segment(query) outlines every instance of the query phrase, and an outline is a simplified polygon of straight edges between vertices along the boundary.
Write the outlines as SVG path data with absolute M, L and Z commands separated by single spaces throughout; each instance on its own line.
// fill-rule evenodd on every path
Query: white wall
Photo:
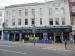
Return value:
M 4 7 L 0 7 L 0 11 L 2 14 L 2 16 L 0 16 L 0 28 L 4 28 L 2 27 L 4 20 Z
M 32 16 L 31 13 L 31 9 L 35 9 L 35 17 L 36 19 L 35 20 L 36 24 L 34 25 L 39 26 L 41 27 L 42 26 L 50 26 L 49 23 L 49 17 L 53 18 L 54 19 L 54 23 L 53 21 L 54 25 L 52 26 L 56 26 L 55 23 L 55 19 L 56 17 L 60 18 L 60 25 L 57 26 L 63 26 L 61 23 L 61 18 L 65 17 L 66 22 L 65 27 L 67 25 L 71 25 L 70 19 L 69 8 L 68 2 L 58 2 L 60 1 L 56 2 L 57 1 L 53 2 L 50 2 L 39 5 L 31 6 L 19 6 L 18 4 L 18 7 L 14 7 L 10 8 L 10 7 L 5 9 L 5 21 L 8 20 L 7 25 L 8 23 L 8 27 L 32 27 L 31 24 L 31 20 Z M 24 25 L 25 13 L 25 8 L 29 9 L 28 10 L 28 25 L 26 25 L 28 26 Z M 13 16 L 15 18 L 16 24 L 15 26 L 12 26 L 12 13 L 13 14 L 12 10 L 15 10 L 15 14 L 14 12 L 15 16 Z M 42 19 L 43 22 L 42 23 L 44 24 L 40 25 L 40 17 L 39 12 L 40 14 L 40 8 L 42 8 L 42 17 L 43 21 Z M 49 16 L 49 15 L 48 12 L 49 14 L 48 10 L 49 8 L 53 8 L 53 15 Z M 22 25 L 20 26 L 18 26 L 18 18 L 21 18 L 22 20 Z M 61 8 L 64 7 L 65 9 L 65 14 L 61 14 L 60 11 L 61 11 L 60 8 Z M 55 8 L 59 8 L 59 13 L 57 16 L 54 11 Z M 21 9 L 22 11 L 22 16 L 20 16 L 22 17 L 18 16 L 18 10 Z M 6 11 L 10 12 L 9 13 L 9 16 L 6 16 Z M 59 4 L 57 5 L 54 4 Z

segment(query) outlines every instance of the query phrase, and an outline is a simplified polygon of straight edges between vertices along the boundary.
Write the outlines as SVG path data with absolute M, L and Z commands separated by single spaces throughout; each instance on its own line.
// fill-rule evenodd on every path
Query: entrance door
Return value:
M 19 33 L 16 33 L 15 41 L 19 41 Z
M 9 37 L 9 41 L 14 41 L 14 33 L 10 33 Z
M 56 41 L 54 42 L 58 43 L 61 43 L 61 39 L 60 36 L 56 36 Z

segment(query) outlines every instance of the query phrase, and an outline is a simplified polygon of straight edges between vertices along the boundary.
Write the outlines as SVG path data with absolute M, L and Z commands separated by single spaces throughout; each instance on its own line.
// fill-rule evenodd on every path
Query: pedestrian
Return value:
M 67 49 L 67 40 L 65 40 L 65 49 Z

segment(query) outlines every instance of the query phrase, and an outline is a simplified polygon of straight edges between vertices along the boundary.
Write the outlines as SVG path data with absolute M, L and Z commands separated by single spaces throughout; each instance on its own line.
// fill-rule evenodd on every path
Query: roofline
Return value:
M 44 5 L 49 2 L 55 2 L 53 1 L 46 1 L 48 2 L 37 3 L 39 2 L 30 3 L 22 4 L 18 4 L 7 6 L 4 8 L 11 8 L 16 7 L 27 6 L 33 6 L 40 5 Z

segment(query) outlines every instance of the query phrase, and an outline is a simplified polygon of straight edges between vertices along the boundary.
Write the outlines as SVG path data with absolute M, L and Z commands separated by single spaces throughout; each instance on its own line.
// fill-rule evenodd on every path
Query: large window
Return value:
M 74 16 L 71 20 L 71 24 L 74 25 L 75 25 L 75 20 Z
M 61 13 L 64 14 L 65 14 L 65 9 L 63 8 L 61 8 Z
M 58 8 L 55 8 L 55 14 L 59 14 L 59 12 L 60 12 Z
M 28 9 L 25 9 L 25 16 L 28 16 Z
M 35 18 L 35 9 L 32 9 L 32 17 Z
M 12 16 L 15 16 L 15 10 L 12 10 Z
M 34 23 L 34 19 L 32 19 L 32 25 L 34 25 L 35 21 Z
M 18 25 L 21 25 L 21 19 L 19 17 L 18 21 Z
M 6 11 L 6 15 L 8 18 L 9 13 L 10 12 Z
M 28 19 L 25 19 L 25 25 L 28 25 Z
M 65 18 L 62 18 L 62 25 L 65 25 Z
M 49 8 L 49 15 L 53 14 L 52 13 L 52 8 Z
M 59 18 L 56 18 L 55 20 L 55 24 L 58 25 L 59 25 Z
M 40 25 L 42 25 L 42 18 L 40 18 Z
M 22 12 L 22 10 L 19 10 L 19 16 L 21 16 Z
M 40 8 L 40 17 L 42 14 L 42 8 Z
M 49 25 L 53 25 L 53 18 L 50 18 L 49 21 Z
M 12 26 L 15 26 L 15 19 L 12 19 Z
M 71 2 L 75 2 L 75 0 L 70 0 Z
M 72 12 L 74 12 L 75 14 L 75 6 L 72 6 Z

